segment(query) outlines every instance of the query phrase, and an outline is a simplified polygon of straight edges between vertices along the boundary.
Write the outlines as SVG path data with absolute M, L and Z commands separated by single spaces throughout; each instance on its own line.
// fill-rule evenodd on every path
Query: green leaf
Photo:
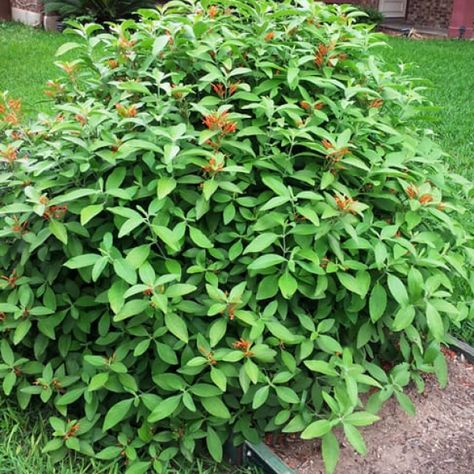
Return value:
M 179 251 L 180 247 L 178 240 L 175 235 L 173 231 L 167 228 L 168 227 L 153 225 L 153 229 L 159 238 L 174 251 Z
M 158 199 L 162 199 L 172 192 L 176 187 L 177 184 L 175 179 L 170 177 L 163 177 L 158 180 L 157 187 L 157 193 Z
M 267 401 L 269 394 L 270 387 L 268 386 L 264 386 L 260 388 L 259 388 L 255 394 L 253 398 L 252 405 L 252 409 L 255 410 L 262 406 Z
M 213 248 L 213 244 L 204 234 L 200 229 L 190 226 L 189 225 L 190 236 L 191 240 L 199 247 L 207 249 L 212 248 Z
M 60 241 L 65 245 L 67 245 L 68 241 L 68 237 L 67 230 L 64 224 L 56 220 L 52 219 L 49 223 L 49 228 L 52 234 Z
M 230 419 L 231 415 L 226 405 L 225 405 L 220 397 L 210 397 L 208 398 L 202 398 L 200 401 L 206 411 L 213 416 L 223 419 Z
M 405 306 L 409 305 L 409 299 L 407 291 L 405 286 L 401 280 L 397 277 L 395 275 L 389 274 L 387 278 L 388 287 L 393 297 L 400 305 Z
M 86 267 L 94 265 L 97 261 L 97 260 L 101 258 L 100 255 L 94 254 L 84 254 L 74 257 L 73 257 L 64 263 L 64 266 L 71 269 L 77 269 Z
M 149 416 L 148 419 L 149 423 L 154 423 L 166 418 L 170 417 L 175 410 L 179 407 L 181 401 L 182 395 L 176 395 L 163 400 L 158 403 Z
M 227 328 L 227 320 L 223 318 L 220 318 L 213 323 L 210 328 L 209 333 L 210 345 L 212 347 L 216 346 L 221 339 L 225 336 Z
M 407 413 L 411 416 L 415 416 L 416 414 L 416 410 L 410 398 L 405 394 L 403 392 L 395 391 L 395 395 L 400 405 L 403 409 Z
M 218 388 L 224 392 L 226 391 L 227 382 L 227 378 L 223 371 L 215 367 L 212 367 L 211 370 L 210 377 L 212 381 Z
M 12 367 L 15 361 L 14 353 L 13 352 L 6 338 L 2 338 L 0 342 L 0 354 L 2 358 L 6 365 Z
M 152 51 L 153 56 L 158 56 L 165 47 L 169 44 L 170 38 L 166 35 L 162 35 L 157 37 L 154 41 Z
M 117 258 L 119 259 L 114 259 L 113 263 L 113 267 L 116 274 L 121 278 L 131 285 L 135 285 L 137 282 L 137 275 L 135 269 L 131 266 L 129 262 L 122 258 Z
M 32 326 L 32 322 L 28 319 L 20 322 L 16 328 L 13 337 L 13 342 L 16 346 L 17 345 L 21 342 L 28 333 Z
M 347 423 L 343 423 L 344 432 L 346 437 L 350 443 L 359 454 L 366 455 L 367 449 L 365 443 L 359 431 L 352 425 Z
M 185 321 L 179 316 L 173 313 L 167 313 L 165 316 L 165 322 L 166 326 L 170 332 L 183 342 L 188 343 L 188 330 Z
M 275 386 L 275 390 L 278 398 L 283 401 L 287 403 L 294 404 L 296 404 L 300 402 L 300 398 L 299 397 L 294 390 L 288 387 L 279 386 Z
M 254 239 L 252 241 L 244 250 L 243 254 L 258 252 L 261 252 L 266 249 L 271 245 L 278 239 L 278 235 L 273 233 L 264 233 L 259 235 Z
M 333 474 L 336 468 L 339 458 L 340 450 L 339 443 L 335 435 L 330 431 L 322 437 L 322 445 L 321 447 L 323 460 L 325 466 L 326 474 Z
M 108 411 L 105 417 L 102 429 L 104 431 L 106 431 L 113 427 L 123 420 L 128 414 L 132 405 L 134 398 L 123 400 L 113 405 Z
M 142 313 L 148 308 L 149 308 L 150 304 L 148 300 L 135 299 L 127 302 L 124 305 L 116 315 L 113 320 L 117 322 Z
M 298 288 L 298 284 L 296 279 L 287 271 L 281 275 L 278 281 L 278 285 L 282 295 L 286 299 L 290 299 L 294 295 Z
M 354 412 L 348 416 L 344 417 L 344 422 L 356 426 L 365 426 L 370 425 L 374 423 L 381 418 L 369 412 L 361 411 L 357 411 L 359 412 Z
M 310 361 L 305 361 L 304 363 L 310 370 L 331 376 L 338 376 L 338 372 L 327 362 L 319 360 L 308 360 Z
M 223 452 L 222 443 L 218 435 L 212 427 L 208 426 L 207 431 L 206 444 L 209 452 L 214 460 L 219 463 L 222 462 Z
M 430 330 L 434 338 L 438 341 L 442 341 L 444 337 L 445 333 L 444 325 L 441 317 L 437 309 L 431 304 L 427 302 L 426 309 L 426 313 L 427 323 Z
M 371 319 L 375 323 L 380 319 L 384 313 L 387 305 L 387 295 L 384 287 L 378 283 L 373 287 L 369 300 L 369 312 Z
M 411 305 L 405 307 L 401 307 L 396 314 L 393 323 L 393 331 L 400 331 L 405 329 L 412 324 L 416 314 L 415 307 Z
M 301 439 L 312 439 L 326 435 L 327 433 L 331 431 L 331 424 L 328 420 L 322 419 L 324 420 L 318 420 L 314 422 L 307 426 L 301 434 Z
M 91 205 L 86 207 L 81 210 L 80 215 L 80 219 L 81 225 L 85 226 L 87 223 L 101 212 L 102 212 L 104 208 L 103 204 L 99 204 L 97 205 Z
M 92 392 L 101 388 L 106 384 L 109 378 L 109 373 L 107 372 L 102 372 L 104 373 L 99 373 L 93 376 L 90 382 L 89 381 L 88 391 Z
M 260 270 L 272 267 L 286 261 L 286 259 L 280 255 L 274 254 L 267 254 L 259 257 L 252 262 L 248 267 L 249 270 Z
M 329 336 L 320 334 L 316 340 L 319 346 L 324 352 L 331 353 L 342 353 L 342 348 L 338 341 L 333 338 Z

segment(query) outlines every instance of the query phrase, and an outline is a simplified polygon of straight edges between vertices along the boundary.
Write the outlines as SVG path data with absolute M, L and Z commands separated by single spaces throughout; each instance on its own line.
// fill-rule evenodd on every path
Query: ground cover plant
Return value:
M 435 372 L 443 384 L 446 378 L 444 358 L 438 349 L 450 324 L 468 317 L 471 301 L 453 300 L 451 274 L 469 282 L 472 265 L 472 240 L 459 221 L 470 182 L 445 171 L 441 150 L 420 132 L 414 133 L 414 120 L 422 98 L 413 82 L 388 70 L 372 52 L 380 39 L 354 23 L 355 10 L 303 2 L 246 2 L 170 2 L 161 12 L 145 12 L 142 22 L 127 21 L 107 31 L 93 25 L 76 28 L 77 43 L 67 43 L 59 50 L 77 58 L 60 64 L 66 77 L 48 85 L 48 94 L 56 100 L 53 113 L 32 123 L 23 123 L 19 103 L 5 96 L 2 112 L 1 264 L 3 273 L 0 322 L 3 389 L 24 407 L 36 396 L 58 411 L 50 420 L 55 436 L 45 449 L 58 459 L 70 449 L 102 459 L 126 461 L 130 473 L 167 470 L 172 459 L 191 458 L 197 446 L 204 445 L 218 462 L 222 457 L 222 444 L 231 432 L 235 441 L 258 440 L 264 431 L 302 432 L 303 439 L 321 436 L 327 471 L 333 471 L 339 447 L 332 430 L 340 426 L 359 453 L 366 450 L 357 427 L 376 421 L 377 406 L 393 394 L 409 412 L 413 409 L 402 388 L 412 379 L 422 388 L 421 372 Z M 363 411 L 359 394 L 376 389 Z

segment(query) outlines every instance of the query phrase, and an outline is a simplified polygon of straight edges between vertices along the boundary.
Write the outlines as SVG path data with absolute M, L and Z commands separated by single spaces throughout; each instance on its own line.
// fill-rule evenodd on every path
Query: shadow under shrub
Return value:
M 357 428 L 374 422 L 379 406 L 393 394 L 409 413 L 414 408 L 402 389 L 412 380 L 423 389 L 422 372 L 434 372 L 446 384 L 446 366 L 440 346 L 449 327 L 472 314 L 472 300 L 452 299 L 454 274 L 472 284 L 472 241 L 461 222 L 468 181 L 446 172 L 441 151 L 428 137 L 414 129 L 412 120 L 423 101 L 415 84 L 400 73 L 391 72 L 371 52 L 381 39 L 355 23 L 356 9 L 305 2 L 225 1 L 214 4 L 173 1 L 156 11 L 144 11 L 139 22 L 129 20 L 104 33 L 98 25 L 75 26 L 76 41 L 61 46 L 58 57 L 73 50 L 76 60 L 59 64 L 65 77 L 48 83 L 47 94 L 55 99 L 55 113 L 23 124 L 19 103 L 5 96 L 0 112 L 3 134 L 1 145 L 0 263 L 2 268 L 0 318 L 3 390 L 26 407 L 34 396 L 56 408 L 58 416 L 50 419 L 55 438 L 44 449 L 59 459 L 68 448 L 102 459 L 125 460 L 130 473 L 165 472 L 175 456 L 191 459 L 202 444 L 220 462 L 224 439 L 257 441 L 265 431 L 302 432 L 302 438 L 322 437 L 322 451 L 328 472 L 333 472 L 340 448 L 332 430 L 341 426 L 350 443 L 362 454 L 366 448 Z M 372 392 L 364 409 L 359 394 Z

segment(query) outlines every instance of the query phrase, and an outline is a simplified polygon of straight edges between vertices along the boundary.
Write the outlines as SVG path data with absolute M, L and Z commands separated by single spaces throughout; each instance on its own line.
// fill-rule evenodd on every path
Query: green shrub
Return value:
M 166 472 L 175 457 L 191 458 L 204 445 L 218 462 L 225 439 L 257 441 L 265 431 L 302 432 L 302 438 L 322 437 L 322 450 L 328 472 L 334 470 L 340 448 L 332 430 L 341 425 L 350 443 L 362 454 L 366 449 L 357 427 L 375 422 L 378 407 L 393 394 L 409 413 L 414 408 L 402 389 L 412 380 L 422 389 L 422 372 L 434 372 L 444 385 L 447 369 L 440 347 L 447 330 L 472 313 L 472 303 L 451 299 L 453 277 L 472 281 L 472 241 L 461 223 L 468 182 L 447 172 L 440 149 L 412 124 L 422 100 L 416 85 L 401 74 L 387 71 L 382 61 L 370 53 L 381 41 L 353 21 L 357 10 L 303 1 L 225 0 L 217 7 L 208 2 L 172 1 L 157 11 L 145 11 L 140 22 L 128 20 L 103 33 L 99 25 L 75 26 L 76 42 L 64 44 L 57 54 L 75 54 L 75 61 L 57 64 L 66 72 L 60 81 L 48 83 L 47 95 L 55 98 L 55 113 L 24 125 L 18 103 L 6 97 L 0 112 L 5 137 L 1 145 L 0 263 L 3 273 L 0 296 L 1 370 L 5 395 L 15 395 L 23 407 L 36 397 L 56 408 L 58 416 L 50 419 L 55 438 L 44 449 L 60 459 L 68 448 L 102 459 L 126 460 L 130 473 L 145 472 L 152 465 L 155 472 Z M 364 412 L 359 397 L 373 390 Z
M 122 19 L 130 17 L 140 8 L 150 8 L 157 3 L 153 0 L 44 0 L 45 9 L 46 13 L 54 13 L 58 14 L 63 18 L 67 18 L 71 19 L 78 18 L 91 18 L 101 22 Z
M 377 9 L 372 7 L 360 7 L 360 11 L 362 11 L 365 15 L 357 17 L 357 23 L 365 23 L 374 25 L 378 25 L 384 22 L 385 19 L 384 14 Z

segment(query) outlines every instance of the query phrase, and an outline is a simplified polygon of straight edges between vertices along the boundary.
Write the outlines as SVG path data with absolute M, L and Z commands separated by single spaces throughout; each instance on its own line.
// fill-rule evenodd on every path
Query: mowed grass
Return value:
M 392 64 L 402 63 L 411 64 L 409 70 L 412 75 L 429 81 L 426 95 L 439 109 L 434 115 L 434 122 L 423 124 L 433 130 L 444 149 L 450 155 L 447 159 L 451 169 L 469 179 L 474 179 L 474 42 L 444 41 L 414 41 L 397 38 L 388 38 L 389 48 L 384 48 L 380 53 Z M 55 78 L 60 73 L 54 63 L 54 53 L 62 43 L 68 41 L 67 36 L 30 29 L 17 24 L 0 22 L 0 91 L 8 90 L 13 97 L 22 99 L 26 114 L 33 115 L 39 111 L 48 111 L 49 105 L 43 92 L 46 81 Z M 93 461 L 72 455 L 54 466 L 49 458 L 40 452 L 50 434 L 47 421 L 47 414 L 33 411 L 19 412 L 15 405 L 0 399 L 0 474 L 115 474 L 121 471 L 117 465 L 99 464 Z M 198 461 L 194 466 L 178 468 L 179 474 L 222 474 L 225 469 Z M 473 342 L 474 326 L 466 322 L 460 335 L 466 340 Z M 229 472 L 250 474 L 258 471 L 237 469 Z

